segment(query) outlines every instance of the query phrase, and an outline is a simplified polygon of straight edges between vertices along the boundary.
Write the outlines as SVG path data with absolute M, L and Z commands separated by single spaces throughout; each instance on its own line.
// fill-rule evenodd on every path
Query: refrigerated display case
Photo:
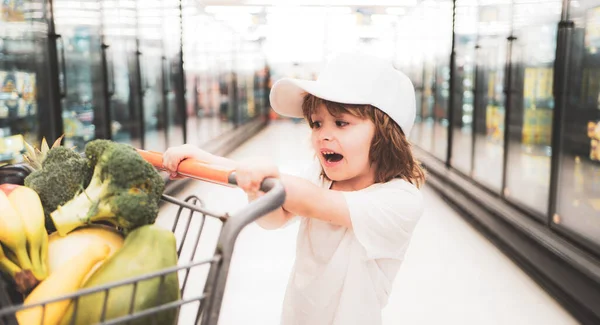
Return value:
M 428 183 L 456 207 L 464 217 L 515 261 L 583 324 L 596 324 L 600 322 L 600 311 L 597 307 L 600 300 L 600 112 L 600 0 L 541 1 L 511 0 L 476 1 L 455 0 L 454 59 L 452 72 L 453 90 L 450 106 L 453 129 L 450 167 L 439 159 L 440 155 L 430 143 L 427 130 L 428 106 L 426 102 L 418 104 L 415 128 L 415 152 L 428 171 Z M 411 30 L 403 47 L 412 53 L 401 56 L 420 55 L 426 59 L 429 38 L 423 37 L 423 31 L 429 28 L 418 23 L 428 18 L 418 15 L 405 26 Z M 421 99 L 427 100 L 431 92 L 426 80 L 431 74 L 431 66 L 418 67 L 407 64 L 417 71 L 418 79 L 411 75 Z M 412 17 L 421 8 L 419 4 L 404 16 Z M 426 1 L 428 6 L 436 6 L 433 2 Z
M 433 148 L 432 152 L 440 160 L 446 162 L 448 155 L 448 146 L 450 118 L 449 110 L 451 67 L 452 40 L 453 38 L 452 32 L 453 26 L 452 16 L 453 8 L 453 1 L 445 0 L 436 2 L 437 6 L 433 8 L 427 7 L 427 16 L 431 16 L 430 21 L 435 23 L 437 31 L 433 36 L 435 41 L 436 46 L 432 48 L 435 60 L 435 79 L 434 102 Z
M 3 130 L 3 136 L 8 136 L 16 134 L 23 134 L 23 137 L 30 142 L 37 140 L 37 127 L 38 121 L 37 116 L 38 106 L 36 95 L 36 72 L 28 71 L 21 71 L 13 69 L 8 69 L 4 71 L 0 70 L 0 126 Z M 16 65 L 16 60 L 11 60 L 12 66 Z M 3 66 L 9 65 L 9 62 L 3 62 Z M 10 55 L 7 61 L 10 60 Z
M 55 127 L 50 119 L 51 103 L 48 87 L 50 83 L 48 69 L 50 63 L 47 54 L 48 39 L 47 10 L 45 1 L 6 1 L 2 3 L 0 19 L 0 165 L 21 162 L 25 141 L 33 145 L 38 145 L 43 136 L 50 137 Z
M 113 141 L 127 143 L 142 149 L 142 123 L 148 122 L 141 119 L 141 95 L 139 90 L 141 86 L 137 75 L 139 67 L 139 52 L 137 48 L 137 39 L 138 35 L 137 28 L 136 3 L 131 1 L 118 0 L 114 1 L 101 1 L 103 42 L 102 46 L 105 63 L 105 73 L 107 80 L 107 102 L 110 120 L 110 136 Z
M 268 66 L 264 59 L 259 59 L 257 69 L 254 73 L 254 87 L 255 95 L 254 93 L 257 109 L 256 115 L 265 119 L 268 114 L 269 106 L 268 102 L 269 90 L 269 86 L 270 74 Z
M 226 69 L 225 72 L 221 73 L 219 77 L 219 86 L 221 97 L 220 105 L 219 109 L 220 125 L 221 132 L 226 132 L 233 129 L 235 126 L 233 122 L 234 121 L 236 102 L 236 96 L 237 92 L 235 88 L 236 87 L 235 72 Z
M 64 144 L 71 147 L 83 148 L 86 143 L 96 138 L 110 138 L 106 109 L 108 100 L 105 96 L 107 91 L 104 76 L 102 49 L 102 27 L 100 2 L 92 0 L 86 0 L 75 2 L 64 0 L 53 1 L 54 23 L 58 41 L 57 45 L 60 56 L 58 63 L 62 65 L 60 78 L 64 85 L 62 105 L 63 130 L 65 135 Z
M 374 25 L 382 30 L 383 35 L 370 43 L 366 43 L 372 48 L 367 51 L 379 55 L 386 55 L 380 52 L 389 47 L 394 51 L 392 59 L 395 65 L 408 75 L 412 82 L 415 89 L 416 105 L 416 115 L 414 128 L 408 136 L 411 141 L 423 149 L 433 153 L 437 158 L 443 161 L 447 159 L 448 141 L 450 82 L 450 64 L 452 37 L 452 1 L 442 1 L 421 3 L 396 21 L 393 17 L 389 18 L 393 27 L 389 30 L 382 24 Z M 386 32 L 393 30 L 396 36 L 391 36 Z M 363 48 L 367 49 L 367 45 L 363 44 Z M 381 18 L 381 22 L 388 19 Z
M 457 0 L 455 11 L 455 48 L 454 71 L 451 71 L 454 79 L 454 85 L 453 102 L 449 104 L 455 111 L 453 118 L 452 148 L 450 165 L 465 175 L 472 176 L 474 144 L 474 134 L 473 130 L 476 83 L 476 65 L 478 28 L 477 30 L 479 5 L 471 1 L 465 0 Z
M 247 123 L 258 116 L 257 98 L 255 93 L 256 79 L 256 72 L 264 66 L 259 60 L 258 55 L 260 48 L 260 43 L 243 40 L 238 40 L 239 44 L 239 50 L 237 53 L 235 70 L 236 70 L 238 114 L 235 122 L 239 125 Z
M 501 192 L 503 172 L 505 97 L 503 88 L 505 75 L 504 71 L 506 63 L 506 37 L 491 37 L 485 38 L 481 37 L 478 41 L 479 48 L 477 52 L 476 98 L 474 109 L 474 141 L 473 178 L 497 192 Z
M 420 111 L 421 120 L 420 123 L 420 136 L 417 140 L 420 147 L 433 153 L 433 143 L 434 141 L 433 132 L 435 121 L 434 115 L 435 95 L 435 63 L 431 61 L 424 63 L 423 76 L 423 89 L 421 95 L 421 106 L 416 109 Z
M 189 14 L 184 16 L 184 35 L 185 39 L 184 58 L 186 65 L 186 81 L 188 90 L 186 94 L 187 120 L 188 127 L 187 142 L 203 146 L 221 136 L 228 122 L 227 117 L 229 102 L 229 84 L 223 80 L 231 69 L 231 64 L 226 64 L 227 57 L 232 55 L 232 45 L 229 40 L 231 34 L 222 23 L 207 14 L 193 10 L 189 10 Z M 197 34 L 198 29 L 210 30 L 210 33 Z
M 185 122 L 185 91 L 186 93 L 185 78 L 183 68 L 183 57 L 181 43 L 182 38 L 180 0 L 162 0 L 163 8 L 162 12 L 163 16 L 163 33 L 162 31 L 165 61 L 163 75 L 165 86 L 165 95 L 167 147 L 184 144 L 185 142 L 186 127 Z
M 529 211 L 541 221 L 546 221 L 549 201 L 552 134 L 554 110 L 554 102 L 553 87 L 557 29 L 562 1 L 554 0 L 541 3 L 517 2 L 513 7 L 510 67 L 511 80 L 507 90 L 510 98 L 510 112 L 507 123 L 508 139 L 506 146 L 506 169 L 504 195 L 508 200 Z
M 423 71 L 422 62 L 417 57 L 411 58 L 410 62 L 406 62 L 406 64 L 399 67 L 401 70 L 405 72 L 412 82 L 415 89 L 415 101 L 416 111 L 415 122 L 410 134 L 408 136 L 411 143 L 419 143 L 422 136 L 423 122 L 424 119 L 422 114 L 423 96 L 423 92 L 424 88 L 423 83 Z
M 217 31 L 211 27 L 212 22 L 208 16 L 198 11 L 193 3 L 186 1 L 184 9 L 183 21 L 184 43 L 183 52 L 186 69 L 186 83 L 187 87 L 186 98 L 186 109 L 188 132 L 186 138 L 188 143 L 192 143 L 196 145 L 200 145 L 210 138 L 214 131 L 208 122 L 213 117 L 213 113 L 209 91 L 211 82 L 209 75 L 214 68 L 211 62 L 212 43 L 211 42 L 212 34 Z M 211 34 L 197 33 L 198 30 L 213 30 Z
M 449 62 L 450 56 L 449 52 L 436 60 L 436 81 L 434 99 L 434 107 L 433 112 L 434 116 L 433 135 L 433 146 L 432 151 L 437 158 L 445 162 L 447 158 L 448 143 L 449 109 L 449 95 L 450 91 L 449 87 L 450 79 L 450 64 Z
M 0 12 L 2 16 L 0 21 L 9 22 L 25 22 L 26 18 L 25 17 L 25 12 L 27 4 L 26 1 L 20 0 L 22 1 L 12 1 L 4 0 L 1 5 Z
M 552 219 L 553 227 L 581 242 L 594 247 L 600 252 L 600 162 L 596 159 L 598 131 L 597 126 L 600 121 L 600 83 L 598 82 L 600 74 L 600 34 L 598 30 L 600 23 L 600 0 L 581 1 L 578 7 L 571 6 L 569 19 L 575 22 L 571 41 L 570 64 L 566 82 L 569 90 L 567 98 L 568 108 L 564 112 L 564 133 L 562 151 L 554 154 L 560 155 L 556 213 Z
M 63 145 L 82 150 L 91 139 L 105 138 L 156 151 L 164 151 L 167 147 L 183 144 L 192 133 L 200 129 L 205 135 L 192 137 L 206 144 L 239 126 L 247 124 L 264 113 L 264 82 L 258 75 L 264 67 L 262 54 L 256 48 L 240 50 L 242 43 L 240 35 L 209 15 L 205 15 L 214 24 L 200 30 L 220 26 L 216 33 L 201 33 L 210 41 L 211 47 L 200 46 L 208 69 L 187 79 L 193 92 L 187 93 L 182 46 L 182 27 L 183 6 L 188 14 L 200 13 L 203 8 L 193 1 L 167 0 L 130 1 L 126 0 L 104 1 L 87 0 L 77 1 L 57 0 L 39 1 L 4 1 L 0 9 L 0 164 L 21 159 L 24 140 L 37 146 L 44 135 L 50 142 L 64 134 Z M 189 28 L 188 40 L 196 40 L 198 28 Z M 246 60 L 245 55 L 252 62 L 241 70 L 236 61 Z M 186 97 L 193 105 L 186 111 Z M 198 117 L 202 120 L 192 121 L 192 117 Z M 195 73 L 191 64 L 188 71 Z
M 529 66 L 524 69 L 523 105 L 523 116 L 521 138 L 521 142 L 527 150 L 532 151 L 538 149 L 538 154 L 548 155 L 548 148 L 551 144 L 553 110 L 554 106 L 552 91 L 553 75 L 553 68 L 544 64 L 539 67 L 535 67 L 534 63 L 530 61 Z M 549 42 L 553 42 L 554 38 L 549 38 Z
M 167 62 L 163 37 L 164 24 L 162 10 L 162 0 L 137 0 L 137 24 L 138 46 L 137 52 L 138 66 L 137 76 L 140 80 L 135 90 L 140 98 L 140 107 L 142 114 L 144 147 L 149 150 L 161 152 L 167 149 L 166 133 L 167 115 L 167 98 L 169 91 L 167 87 L 169 83 L 167 79 Z
M 453 104 L 454 108 L 457 112 L 454 117 L 453 141 L 450 165 L 459 170 L 466 175 L 471 175 L 472 171 L 473 149 L 473 112 L 475 104 L 475 78 L 476 70 L 475 66 L 476 48 L 476 35 L 463 34 L 456 36 L 456 68 L 454 76 L 454 95 Z
M 509 39 L 511 28 L 512 5 L 503 2 L 498 4 L 483 5 L 478 8 L 478 31 L 476 65 L 476 87 L 474 113 L 474 143 L 473 178 L 498 193 L 502 192 L 504 169 L 504 140 L 506 109 L 506 98 L 505 91 L 507 59 L 507 54 L 509 50 Z

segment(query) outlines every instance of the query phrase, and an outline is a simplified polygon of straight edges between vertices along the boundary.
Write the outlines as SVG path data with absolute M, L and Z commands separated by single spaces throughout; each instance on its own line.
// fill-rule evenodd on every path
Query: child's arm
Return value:
M 177 169 L 180 162 L 188 158 L 195 159 L 211 164 L 234 169 L 237 169 L 238 164 L 233 160 L 211 154 L 192 145 L 187 144 L 170 148 L 163 154 L 163 164 L 170 172 L 170 177 L 173 179 L 177 178 Z M 293 214 L 281 208 L 279 208 L 257 220 L 256 223 L 263 228 L 268 229 L 276 229 L 284 225 L 287 221 L 293 217 Z M 251 193 L 247 192 L 250 200 L 254 200 L 262 195 L 262 193 L 255 192 Z
M 280 178 L 286 190 L 286 199 L 283 205 L 283 209 L 284 215 L 275 217 L 271 220 L 275 228 L 279 227 L 285 223 L 291 217 L 296 215 L 306 217 L 314 218 L 334 224 L 344 226 L 350 228 L 352 227 L 348 206 L 342 192 L 322 188 L 315 185 L 309 181 L 302 178 L 284 174 L 280 175 L 276 166 L 272 165 L 268 163 L 255 160 L 239 164 L 236 170 L 238 185 L 248 193 L 256 193 L 262 180 L 269 177 Z
M 257 221 L 260 226 L 267 229 L 279 228 L 295 215 L 319 219 L 330 223 L 351 228 L 350 212 L 342 192 L 321 188 L 304 179 L 289 175 L 280 175 L 277 167 L 264 161 L 254 159 L 239 163 L 227 158 L 216 156 L 191 145 L 184 145 L 168 149 L 163 156 L 163 164 L 170 171 L 172 177 L 176 176 L 177 167 L 182 160 L 189 158 L 201 160 L 213 164 L 235 169 L 238 186 L 246 192 L 252 199 L 260 196 L 259 189 L 262 180 L 269 177 L 280 178 L 286 191 L 286 199 L 282 207 L 274 211 Z
M 294 214 L 317 219 L 349 228 L 352 228 L 349 209 L 342 192 L 323 188 L 317 186 L 305 179 L 289 175 L 282 175 L 281 179 L 285 187 L 287 196 L 283 208 Z

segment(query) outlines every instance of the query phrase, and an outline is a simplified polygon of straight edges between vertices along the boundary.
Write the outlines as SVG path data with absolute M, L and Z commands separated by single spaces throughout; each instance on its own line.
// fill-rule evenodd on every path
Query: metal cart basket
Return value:
M 17 325 L 15 313 L 30 308 L 40 308 L 44 320 L 47 305 L 56 302 L 70 300 L 74 305 L 74 313 L 77 313 L 77 308 L 80 297 L 90 294 L 104 292 L 104 303 L 100 324 L 126 324 L 133 323 L 140 324 L 140 319 L 145 324 L 158 324 L 154 315 L 169 309 L 178 310 L 178 319 L 175 324 L 185 325 L 189 324 L 216 325 L 218 321 L 229 269 L 236 239 L 242 229 L 262 216 L 280 207 L 285 199 L 285 192 L 281 183 L 274 179 L 264 179 L 261 188 L 265 195 L 250 203 L 242 210 L 233 215 L 216 213 L 205 208 L 202 201 L 196 196 L 189 196 L 183 201 L 168 195 L 162 195 L 162 201 L 166 204 L 173 204 L 177 210 L 171 229 L 175 233 L 182 235 L 178 240 L 178 265 L 141 276 L 88 289 L 83 289 L 71 294 L 33 304 L 12 304 L 5 308 L 8 297 L 2 295 L 4 290 L 0 289 L 0 314 L 0 325 Z M 146 280 L 160 278 L 161 287 L 167 275 L 177 272 L 181 294 L 181 299 L 133 313 L 133 306 L 138 283 Z M 193 160 L 185 160 L 180 164 L 178 173 L 187 177 L 230 186 L 236 186 L 236 179 L 234 170 L 212 166 Z M 130 303 L 130 314 L 109 320 L 105 319 L 106 304 L 111 289 L 122 286 L 133 286 Z M 214 220 L 222 224 L 217 240 L 216 249 L 211 257 L 200 260 L 194 259 L 205 224 L 208 220 Z M 162 164 L 162 156 L 157 153 L 139 150 L 142 156 L 160 170 Z M 206 280 L 190 276 L 192 269 L 204 266 L 207 271 Z M 203 284 L 204 286 L 198 294 L 192 296 L 184 293 L 191 285 L 196 287 Z M 181 255 L 184 245 L 192 250 L 189 260 Z M 187 312 L 183 315 L 182 311 L 185 307 Z M 36 324 L 18 324 L 22 325 L 38 325 Z

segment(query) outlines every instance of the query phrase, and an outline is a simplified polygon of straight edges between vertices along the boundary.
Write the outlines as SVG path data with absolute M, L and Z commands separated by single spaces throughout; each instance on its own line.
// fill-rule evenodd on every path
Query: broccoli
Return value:
M 50 214 L 60 236 L 64 236 L 78 227 L 94 222 L 108 222 L 119 228 L 126 233 L 140 226 L 153 223 L 158 215 L 158 204 L 165 185 L 164 181 L 156 169 L 142 158 L 132 146 L 120 143 L 96 142 L 105 140 L 95 140 L 87 144 L 85 151 L 95 156 L 90 157 L 91 162 L 96 161 L 92 178 L 88 186 L 78 195 Z
M 62 146 L 60 146 L 49 150 L 46 157 L 41 164 L 41 168 L 33 172 L 25 178 L 24 185 L 32 189 L 38 193 L 45 213 L 45 223 L 47 231 L 52 232 L 56 230 L 50 217 L 50 213 L 56 210 L 57 207 L 69 201 L 83 190 L 90 182 L 92 171 L 89 167 L 88 159 L 84 158 L 79 153 Z
M 88 143 L 85 147 L 85 155 L 89 161 L 89 165 L 92 170 L 103 153 L 105 149 L 113 145 L 113 142 L 109 140 L 98 139 Z

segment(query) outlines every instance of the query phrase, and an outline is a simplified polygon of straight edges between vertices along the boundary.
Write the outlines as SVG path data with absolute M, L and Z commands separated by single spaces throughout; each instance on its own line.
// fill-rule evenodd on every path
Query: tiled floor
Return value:
M 424 192 L 427 201 L 426 210 L 416 230 L 406 259 L 396 279 L 389 303 L 383 313 L 385 325 L 406 324 L 577 324 L 575 320 L 513 263 L 466 223 L 429 188 L 425 187 Z M 221 313 L 220 325 L 246 324 L 277 325 L 288 276 L 294 259 L 297 225 L 275 231 L 265 231 L 252 223 L 244 229 L 238 238 Z M 310 157 L 308 130 L 305 125 L 284 122 L 274 124 L 234 152 L 230 157 L 237 159 L 257 155 L 269 157 L 280 166 L 282 172 L 298 174 Z M 192 193 L 201 197 L 209 208 L 221 212 L 242 210 L 246 203 L 245 195 L 239 190 L 194 181 L 179 197 Z M 212 255 L 219 227 L 216 221 L 205 225 L 196 259 Z M 206 273 L 200 270 L 191 275 L 185 297 L 200 293 Z M 161 211 L 159 223 L 169 226 L 172 222 L 174 207 L 168 207 Z M 195 316 L 192 305 L 182 311 L 180 324 L 191 324 Z M 200 221 L 195 218 L 190 229 L 197 230 Z M 182 254 L 188 256 L 191 247 L 186 247 Z

